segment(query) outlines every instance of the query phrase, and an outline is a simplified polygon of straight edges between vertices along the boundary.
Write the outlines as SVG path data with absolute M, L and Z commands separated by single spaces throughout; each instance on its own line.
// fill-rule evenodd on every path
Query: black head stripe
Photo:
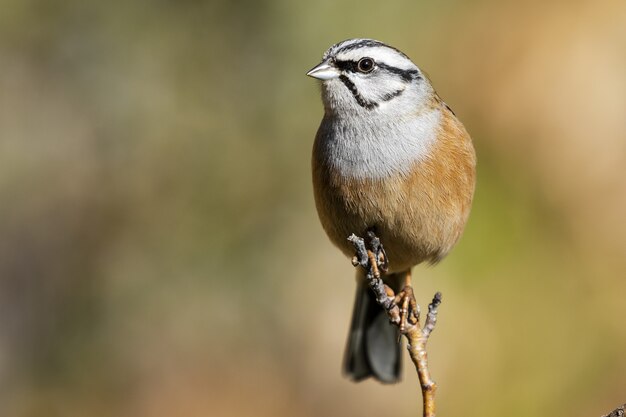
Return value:
M 376 66 L 385 71 L 399 76 L 406 82 L 410 82 L 416 79 L 421 78 L 418 70 L 414 69 L 403 69 L 391 66 L 383 63 L 377 62 Z M 336 68 L 342 71 L 346 71 L 355 73 L 358 72 L 358 62 L 350 60 L 335 60 L 334 64 Z
M 401 95 L 405 90 L 406 89 L 400 89 L 393 92 L 385 94 L 382 98 L 382 102 L 383 100 L 384 102 L 389 101 Z
M 372 101 L 370 101 L 361 96 L 356 86 L 348 77 L 341 74 L 339 78 L 352 94 L 359 105 L 364 108 L 371 110 L 378 107 L 379 103 Z M 403 88 L 384 95 L 381 99 L 382 102 L 386 102 L 391 100 L 401 95 L 406 89 Z
M 361 107 L 371 110 L 377 107 L 379 103 L 369 101 L 362 97 L 358 91 L 357 87 L 355 85 L 348 77 L 344 75 L 340 75 L 339 79 L 341 80 L 344 85 L 348 88 L 354 97 L 356 101 Z
M 348 60 L 336 60 L 335 59 L 334 64 L 336 68 L 342 71 L 354 72 L 358 72 L 357 68 L 358 64 L 356 61 Z
M 386 71 L 400 76 L 405 82 L 409 82 L 415 79 L 420 78 L 418 70 L 414 69 L 402 69 L 384 64 L 385 63 L 376 63 L 380 68 Z
M 404 53 L 399 50 L 395 48 L 378 41 L 369 39 L 364 39 L 355 43 L 349 44 L 339 48 L 335 53 L 336 54 L 353 50 L 366 47 L 385 47 L 393 50 L 400 54 L 408 59 L 408 58 Z

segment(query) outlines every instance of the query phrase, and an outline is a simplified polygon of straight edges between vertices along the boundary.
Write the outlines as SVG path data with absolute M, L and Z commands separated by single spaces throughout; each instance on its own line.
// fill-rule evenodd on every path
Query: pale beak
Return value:
M 326 81 L 332 79 L 340 77 L 340 72 L 334 67 L 326 62 L 323 62 L 318 65 L 305 74 L 314 78 Z

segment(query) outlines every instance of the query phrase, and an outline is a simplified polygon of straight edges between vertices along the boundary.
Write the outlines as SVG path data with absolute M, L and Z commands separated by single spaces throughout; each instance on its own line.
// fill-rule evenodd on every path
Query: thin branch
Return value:
M 603 417 L 622 417 L 626 416 L 626 404 L 623 405 L 614 410 L 610 413 L 606 415 L 602 416 Z
M 408 339 L 407 349 L 418 373 L 423 400 L 423 417 L 435 417 L 435 394 L 437 386 L 430 376 L 427 359 L 426 344 L 430 335 L 436 326 L 438 309 L 442 301 L 442 296 L 440 292 L 436 293 L 428 307 L 428 312 L 422 328 L 420 324 L 420 310 L 410 286 L 406 287 L 397 294 L 382 281 L 381 272 L 386 272 L 388 260 L 380 240 L 372 232 L 368 232 L 368 240 L 367 245 L 364 239 L 353 234 L 347 239 L 355 246 L 356 254 L 352 260 L 354 267 L 360 266 L 365 269 L 367 282 L 374 293 L 377 301 L 387 312 L 391 323 L 397 326 L 402 334 Z M 624 404 L 603 417 L 626 417 L 626 404 Z
M 402 334 L 408 339 L 407 349 L 418 373 L 423 400 L 423 417 L 435 417 L 435 394 L 437 386 L 430 376 L 427 359 L 426 344 L 436 324 L 438 308 L 441 303 L 441 293 L 437 292 L 429 306 L 424 326 L 420 327 L 420 311 L 410 286 L 405 287 L 402 291 L 397 294 L 382 281 L 381 272 L 386 272 L 388 260 L 382 244 L 373 232 L 368 232 L 368 239 L 367 246 L 364 239 L 353 234 L 348 239 L 355 246 L 356 254 L 352 260 L 353 266 L 360 266 L 365 269 L 367 282 L 374 293 L 377 301 L 387 312 L 391 323 L 397 326 Z

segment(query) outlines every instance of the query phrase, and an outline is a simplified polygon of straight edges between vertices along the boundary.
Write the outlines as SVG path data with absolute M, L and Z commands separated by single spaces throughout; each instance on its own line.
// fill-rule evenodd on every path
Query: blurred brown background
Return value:
M 626 4 L 622 1 L 403 1 L 399 2 L 254 0 L 234 2 L 158 1 L 110 2 L 3 0 L 0 15 L 0 415 L 9 417 L 138 416 L 332 416 L 417 415 L 421 406 L 414 371 L 407 366 L 401 385 L 352 384 L 339 375 L 354 290 L 353 268 L 326 239 L 315 215 L 309 172 L 310 149 L 322 112 L 317 82 L 304 76 L 330 44 L 354 36 L 378 38 L 403 50 L 429 73 L 436 87 L 472 133 L 479 156 L 479 181 L 472 216 L 462 242 L 440 266 L 415 270 L 418 301 L 425 306 L 436 289 L 445 294 L 438 327 L 430 343 L 431 370 L 440 387 L 438 402 L 440 416 L 598 416 L 626 400 Z

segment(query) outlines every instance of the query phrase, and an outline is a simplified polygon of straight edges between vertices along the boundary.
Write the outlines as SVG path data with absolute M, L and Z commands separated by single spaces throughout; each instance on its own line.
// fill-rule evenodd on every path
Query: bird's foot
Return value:
M 362 238 L 353 234 L 347 239 L 355 246 L 356 254 L 352 259 L 352 263 L 355 267 L 360 266 L 366 271 L 366 280 L 375 293 L 377 302 L 385 308 L 389 310 L 393 307 L 394 294 L 392 290 L 384 284 L 381 277 L 387 270 L 388 264 L 387 257 L 380 239 L 371 231 L 367 231 L 367 236 L 368 240 L 367 242 Z
M 397 326 L 408 342 L 407 346 L 412 361 L 416 367 L 422 391 L 424 416 L 434 416 L 435 407 L 434 396 L 437 387 L 430 375 L 427 362 L 426 343 L 436 324 L 438 308 L 441 303 L 441 293 L 436 293 L 428 308 L 423 327 L 420 326 L 420 309 L 416 302 L 410 282 L 410 271 L 407 271 L 406 279 L 404 288 L 397 294 L 389 287 L 385 285 L 381 277 L 381 271 L 386 272 L 387 268 L 387 258 L 380 241 L 373 232 L 367 232 L 367 246 L 364 239 L 353 234 L 347 239 L 355 246 L 356 254 L 351 261 L 355 267 L 361 266 L 366 271 L 366 281 L 374 293 L 378 304 L 386 310 L 391 323 Z
M 371 229 L 367 233 L 367 237 L 369 241 L 369 245 L 374 256 L 378 269 L 384 273 L 386 273 L 388 269 L 388 259 L 383 245 L 380 240 L 375 233 Z
M 420 316 L 420 310 L 419 305 L 417 305 L 412 286 L 408 283 L 400 292 L 395 295 L 393 303 L 395 305 L 399 308 L 400 322 L 399 328 L 401 333 L 404 333 L 407 329 L 409 325 L 412 326 L 418 324 Z
M 356 254 L 352 259 L 352 264 L 355 266 L 362 266 L 372 278 L 380 278 L 381 274 L 387 272 L 388 268 L 388 260 L 383 246 L 380 240 L 373 231 L 367 231 L 367 242 L 363 239 L 353 234 L 348 239 L 354 246 L 356 250 Z

